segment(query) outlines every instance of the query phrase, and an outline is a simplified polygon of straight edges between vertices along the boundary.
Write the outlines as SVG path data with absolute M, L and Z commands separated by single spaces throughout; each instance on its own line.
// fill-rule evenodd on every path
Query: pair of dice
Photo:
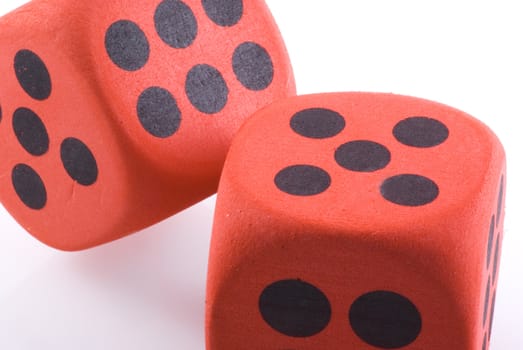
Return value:
M 117 239 L 164 219 L 218 191 L 216 213 L 210 253 L 207 300 L 207 345 L 209 349 L 275 348 L 288 349 L 487 349 L 491 331 L 501 246 L 505 184 L 505 154 L 496 136 L 484 125 L 464 113 L 440 104 L 410 97 L 373 93 L 338 93 L 295 97 L 294 79 L 285 47 L 269 11 L 262 0 L 91 0 L 36 0 L 0 19 L 0 73 L 4 79 L 0 89 L 0 200 L 18 221 L 40 241 L 63 250 L 80 250 Z

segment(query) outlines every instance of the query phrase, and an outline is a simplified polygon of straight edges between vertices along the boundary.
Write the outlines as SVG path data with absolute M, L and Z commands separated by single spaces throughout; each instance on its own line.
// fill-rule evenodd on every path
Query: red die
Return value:
M 297 97 L 278 102 L 258 112 L 244 125 L 233 143 L 225 165 L 218 193 L 216 216 L 210 255 L 207 300 L 207 344 L 209 349 L 239 349 L 247 346 L 256 349 L 422 349 L 477 350 L 487 347 L 492 319 L 502 236 L 505 158 L 503 149 L 497 138 L 486 126 L 462 112 L 434 102 L 391 94 L 341 93 Z
M 0 122 L 0 178 L 0 200 L 19 222 L 38 239 L 52 246 L 67 250 L 87 248 L 118 238 L 152 224 L 199 201 L 215 192 L 225 156 L 233 136 L 245 118 L 266 104 L 295 93 L 292 71 L 282 39 L 268 8 L 262 0 L 92 0 L 35 0 L 0 19 L 0 74 L 3 78 L 0 94 L 3 116 Z

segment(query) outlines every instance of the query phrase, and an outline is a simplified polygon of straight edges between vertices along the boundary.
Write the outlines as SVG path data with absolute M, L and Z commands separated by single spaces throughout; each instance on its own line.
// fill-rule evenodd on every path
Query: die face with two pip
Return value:
M 419 349 L 480 350 L 488 347 L 492 322 L 502 236 L 503 208 L 506 178 L 504 151 L 496 136 L 483 124 L 462 112 L 444 105 L 411 97 L 373 93 L 340 93 L 296 97 L 278 102 L 256 113 L 241 129 L 231 146 L 219 187 L 210 255 L 206 311 L 207 345 L 209 349 L 238 349 L 247 346 L 257 349 Z
M 51 246 L 66 250 L 84 249 L 116 239 L 157 222 L 215 193 L 225 157 L 233 135 L 250 114 L 272 101 L 295 93 L 293 76 L 286 50 L 277 27 L 264 1 L 222 0 L 115 0 L 107 1 L 35 0 L 0 19 L 0 73 L 4 80 L 0 88 L 0 103 L 2 114 L 0 121 L 0 200 L 19 223 L 38 239 Z

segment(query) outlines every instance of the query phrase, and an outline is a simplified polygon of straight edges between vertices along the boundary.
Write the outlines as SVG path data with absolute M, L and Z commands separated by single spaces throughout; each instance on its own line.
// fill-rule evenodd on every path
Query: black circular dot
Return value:
M 218 70 L 211 66 L 203 64 L 195 66 L 188 72 L 185 85 L 185 91 L 190 101 L 195 108 L 204 113 L 211 114 L 220 112 L 226 105 L 228 98 L 229 90 L 225 81 L 222 75 Z
M 499 261 L 500 255 L 500 234 L 497 235 L 495 250 L 494 254 L 493 267 L 493 276 L 492 281 L 495 283 L 498 270 Z
M 491 279 L 489 275 L 486 289 L 484 302 L 483 319 L 483 326 L 485 326 L 487 318 L 488 312 L 488 308 L 490 300 L 490 291 Z
M 166 138 L 171 136 L 179 129 L 181 121 L 181 113 L 176 101 L 169 91 L 159 87 L 150 87 L 143 92 L 138 99 L 137 108 L 137 113 L 141 124 L 147 132 L 156 137 L 162 138 Z
M 143 67 L 148 61 L 150 53 L 150 47 L 144 32 L 139 27 L 136 23 L 126 20 L 120 20 L 111 25 L 106 32 L 105 37 L 105 48 L 112 62 L 122 69 L 128 71 L 136 71 Z
M 47 200 L 47 193 L 43 181 L 36 171 L 29 166 L 24 164 L 17 164 L 12 171 L 12 181 L 15 191 L 23 203 L 28 207 L 35 210 L 39 210 L 45 207 Z
M 406 174 L 402 174 L 389 178 L 382 183 L 380 190 L 383 197 L 387 200 L 396 204 L 407 206 L 420 206 L 428 204 L 434 201 L 439 196 L 439 189 L 436 183 L 429 179 L 420 175 Z
M 241 18 L 243 14 L 243 0 L 202 0 L 203 6 L 208 17 L 215 23 L 220 26 L 228 27 L 233 26 L 238 23 Z
M 285 335 L 293 337 L 310 337 L 320 332 L 328 325 L 331 315 L 331 309 L 329 301 L 322 291 L 316 287 L 306 282 L 299 280 L 283 280 L 274 283 L 265 288 L 259 299 L 259 309 L 264 320 L 275 330 Z
M 489 330 L 488 335 L 488 339 L 490 340 L 491 335 L 494 316 L 495 307 L 496 297 L 496 291 L 494 291 L 492 299 L 492 302 L 490 312 Z
M 63 165 L 69 176 L 80 184 L 85 186 L 89 186 L 95 183 L 98 177 L 98 168 L 96 160 L 89 148 L 81 141 L 75 138 L 67 138 L 62 142 L 60 152 Z
M 325 191 L 330 187 L 331 181 L 330 175 L 324 170 L 318 167 L 307 165 L 294 165 L 283 169 L 276 175 L 274 181 L 277 187 L 282 191 L 288 194 L 300 196 L 309 196 L 319 194 Z
M 500 225 L 499 224 L 502 211 L 503 202 L 504 188 L 504 177 L 502 177 L 498 194 L 497 210 L 496 219 L 496 226 Z
M 41 58 L 33 52 L 29 50 L 19 50 L 15 56 L 14 63 L 14 68 L 16 76 L 21 86 L 29 96 L 37 100 L 45 100 L 51 95 L 51 79 L 47 68 Z
M 394 128 L 393 133 L 398 141 L 408 146 L 423 148 L 433 147 L 445 142 L 449 135 L 449 130 L 444 124 L 437 120 L 426 117 L 410 117 L 399 122 Z
M 250 90 L 257 91 L 264 90 L 272 83 L 274 76 L 274 68 L 272 60 L 265 48 L 253 42 L 245 42 L 237 47 L 233 56 L 233 69 L 236 76 L 243 86 Z
M 345 127 L 345 119 L 338 112 L 323 108 L 311 108 L 300 111 L 291 118 L 290 125 L 293 131 L 302 136 L 317 139 L 321 139 L 333 137 L 340 133 Z
M 364 172 L 372 172 L 382 169 L 388 165 L 391 159 L 391 153 L 385 146 L 371 141 L 362 140 L 348 142 L 342 145 L 336 150 L 335 155 L 336 162 L 342 167 L 351 171 Z
M 197 21 L 191 8 L 181 1 L 177 0 L 164 0 L 159 5 L 156 10 L 154 17 L 156 31 L 162 40 L 168 45 L 174 48 L 186 48 L 190 46 L 196 38 L 198 29 Z
M 352 304 L 349 313 L 349 321 L 355 333 L 364 341 L 373 346 L 389 349 L 404 347 L 414 342 L 420 333 L 422 325 L 422 321 L 421 316 L 415 305 L 408 299 L 403 296 L 393 292 L 385 291 L 374 291 L 361 296 Z
M 491 257 L 493 241 L 494 236 L 495 222 L 495 218 L 496 217 L 492 216 L 490 225 L 488 238 L 487 249 L 487 269 L 489 268 Z
M 12 120 L 14 132 L 19 142 L 26 151 L 35 156 L 40 156 L 46 153 L 49 148 L 49 137 L 45 126 L 39 116 L 28 108 L 19 108 L 14 112 Z

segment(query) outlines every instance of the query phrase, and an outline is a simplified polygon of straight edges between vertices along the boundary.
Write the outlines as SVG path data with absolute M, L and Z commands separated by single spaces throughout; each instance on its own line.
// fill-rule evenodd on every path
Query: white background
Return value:
M 521 203 L 523 171 L 523 130 L 519 120 L 523 118 L 523 21 L 520 1 L 420 1 L 268 0 L 269 4 L 286 40 L 294 66 L 299 93 L 360 90 L 401 93 L 435 100 L 466 111 L 488 124 L 499 135 L 508 153 L 508 183 L 506 229 L 491 350 L 523 349 L 523 338 L 523 239 L 517 219 L 523 207 Z M 155 349 L 204 349 L 204 305 L 206 262 L 214 204 L 212 198 L 164 222 L 125 239 L 85 252 L 63 253 L 42 245 L 20 228 L 0 205 L 0 349 Z M 26 2 L 21 0 L 1 0 L 0 15 Z

